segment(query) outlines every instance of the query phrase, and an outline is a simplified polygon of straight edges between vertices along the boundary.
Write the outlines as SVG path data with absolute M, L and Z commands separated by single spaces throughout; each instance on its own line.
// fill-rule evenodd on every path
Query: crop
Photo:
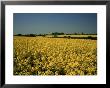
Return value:
M 97 73 L 97 58 L 96 60 L 97 54 L 97 40 L 81 39 L 75 39 L 59 38 L 55 38 L 37 37 L 22 37 L 14 36 L 14 43 L 13 56 L 14 66 L 13 64 L 14 70 L 13 74 L 16 75 L 96 75 Z

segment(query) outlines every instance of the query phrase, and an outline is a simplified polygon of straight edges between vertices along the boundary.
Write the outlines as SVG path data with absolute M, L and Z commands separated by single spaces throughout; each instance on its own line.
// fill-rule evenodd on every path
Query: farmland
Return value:
M 14 65 L 14 70 L 13 74 L 16 75 L 97 75 L 97 40 L 85 39 L 77 39 L 59 38 L 48 38 L 48 36 L 44 37 L 38 37 L 40 36 L 34 37 L 14 36 L 14 41 L 13 43 L 14 47 L 13 51 L 14 51 L 13 55 Z M 86 37 L 89 35 L 80 35 L 80 37 Z M 74 35 L 76 36 L 72 36 L 72 37 L 76 37 L 79 35 Z M 62 37 L 62 35 L 57 36 L 60 37 Z M 96 35 L 93 35 L 93 37 L 96 37 Z

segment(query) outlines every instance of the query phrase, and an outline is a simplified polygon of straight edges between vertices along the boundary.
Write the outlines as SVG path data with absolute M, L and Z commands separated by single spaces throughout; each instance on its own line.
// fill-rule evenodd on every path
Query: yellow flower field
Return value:
M 14 75 L 97 75 L 97 40 L 83 39 L 73 39 L 59 38 L 55 38 L 37 37 L 22 37 L 14 36 L 14 53 L 13 57 L 14 61 Z

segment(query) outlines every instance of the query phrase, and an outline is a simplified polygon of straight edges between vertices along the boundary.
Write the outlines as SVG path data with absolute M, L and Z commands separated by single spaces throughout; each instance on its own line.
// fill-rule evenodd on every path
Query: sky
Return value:
M 97 33 L 97 14 L 95 13 L 14 13 L 13 18 L 13 30 L 14 34 L 42 34 L 54 32 L 58 32 L 71 33 L 76 33 L 74 32 L 79 33 L 77 32 L 81 33 L 83 32 L 84 33 Z

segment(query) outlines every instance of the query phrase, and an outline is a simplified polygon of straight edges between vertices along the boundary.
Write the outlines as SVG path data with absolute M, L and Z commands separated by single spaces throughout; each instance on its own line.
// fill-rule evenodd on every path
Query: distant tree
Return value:
M 54 34 L 55 39 L 57 37 L 59 36 L 56 34 Z
M 94 38 L 91 36 L 86 37 L 89 39 L 90 39 Z
M 53 37 L 58 37 L 58 32 L 54 32 L 53 34 L 52 32 Z
M 28 36 L 32 37 L 36 37 L 36 34 L 31 34 Z
M 72 36 L 68 36 L 69 40 L 71 37 Z
M 38 36 L 42 36 L 42 34 L 38 34 Z
M 84 35 L 83 31 L 81 34 Z
M 76 31 L 74 34 L 77 35 Z
M 26 34 L 23 36 L 32 37 L 36 37 L 36 34 Z
M 22 34 L 17 34 L 17 36 L 22 36 Z
M 62 33 L 61 31 L 60 35 L 64 35 L 63 31 Z

